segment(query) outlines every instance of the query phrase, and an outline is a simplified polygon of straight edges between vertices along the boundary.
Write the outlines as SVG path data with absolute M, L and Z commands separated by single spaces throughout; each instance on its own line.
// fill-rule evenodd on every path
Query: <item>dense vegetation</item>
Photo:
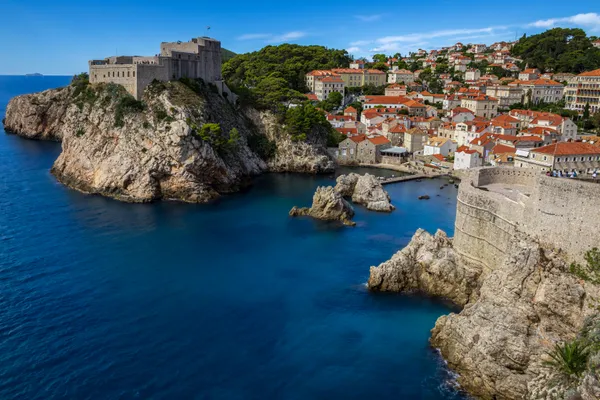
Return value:
M 239 95 L 242 103 L 251 104 L 259 108 L 276 108 L 280 103 L 303 99 L 302 93 L 306 93 L 305 75 L 312 70 L 319 69 L 329 69 L 339 67 L 348 67 L 351 59 L 345 50 L 328 49 L 322 46 L 304 46 L 292 44 L 283 44 L 278 46 L 268 46 L 258 51 L 250 53 L 237 55 L 223 64 L 222 73 L 229 87 Z
M 327 136 L 327 142 L 335 147 L 342 139 L 339 133 L 334 129 L 324 116 L 323 112 L 319 110 L 309 102 L 304 102 L 301 105 L 287 109 L 284 119 L 286 133 L 290 135 L 293 141 L 306 141 L 315 131 L 326 132 Z
M 231 59 L 237 55 L 237 54 L 232 51 L 229 50 L 224 48 L 221 48 L 221 53 L 222 61 L 223 63 Z
M 593 47 L 591 38 L 581 29 L 573 29 L 555 28 L 539 34 L 528 37 L 524 35 L 515 45 L 512 50 L 512 54 L 522 59 L 524 64 L 546 71 L 578 73 L 588 70 L 600 69 L 600 49 Z

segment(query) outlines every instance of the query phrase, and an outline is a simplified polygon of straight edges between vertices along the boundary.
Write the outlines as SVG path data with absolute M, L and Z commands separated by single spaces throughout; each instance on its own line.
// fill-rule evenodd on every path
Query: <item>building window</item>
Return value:
M 133 71 L 133 77 L 135 77 L 135 71 Z
M 127 77 L 130 77 L 130 71 L 127 71 Z

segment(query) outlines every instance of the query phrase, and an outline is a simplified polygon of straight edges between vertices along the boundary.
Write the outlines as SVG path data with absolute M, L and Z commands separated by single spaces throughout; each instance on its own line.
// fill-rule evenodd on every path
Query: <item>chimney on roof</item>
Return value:
M 557 143 L 557 139 L 555 138 L 553 139 L 552 140 L 552 144 L 553 144 Z

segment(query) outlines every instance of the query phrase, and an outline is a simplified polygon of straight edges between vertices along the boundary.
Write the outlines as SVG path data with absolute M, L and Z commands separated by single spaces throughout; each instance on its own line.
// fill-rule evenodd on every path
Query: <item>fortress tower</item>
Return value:
M 160 48 L 160 54 L 153 56 L 119 56 L 109 57 L 102 60 L 89 60 L 89 75 L 91 83 L 109 82 L 122 85 L 132 95 L 137 99 L 141 98 L 146 87 L 155 79 L 161 81 L 175 80 L 185 77 L 193 79 L 202 78 L 205 82 L 215 84 L 221 93 L 226 92 L 231 100 L 233 96 L 222 80 L 221 71 L 221 45 L 219 41 L 208 37 L 198 37 L 186 42 L 162 42 Z

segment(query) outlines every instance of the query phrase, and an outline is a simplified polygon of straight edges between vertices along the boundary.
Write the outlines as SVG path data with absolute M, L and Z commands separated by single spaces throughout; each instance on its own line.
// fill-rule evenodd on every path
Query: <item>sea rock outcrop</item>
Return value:
M 350 197 L 354 203 L 363 205 L 369 210 L 385 212 L 392 212 L 395 208 L 390 202 L 390 196 L 383 188 L 381 183 L 375 176 L 368 174 L 362 175 L 351 173 L 346 175 L 342 175 L 337 178 L 336 183 L 335 190 L 345 197 Z
M 458 256 L 452 248 L 452 241 L 443 231 L 438 230 L 434 236 L 423 230 L 419 229 L 405 248 L 398 252 L 389 260 L 376 267 L 371 267 L 369 279 L 367 285 L 369 289 L 379 291 L 410 292 L 424 292 L 431 295 L 443 297 L 451 300 L 458 305 L 465 305 L 476 295 L 479 283 L 478 279 L 481 271 L 476 268 L 461 265 L 457 261 Z
M 288 214 L 291 216 L 310 216 L 316 219 L 339 221 L 348 226 L 354 226 L 355 224 L 351 219 L 354 215 L 354 211 L 351 205 L 331 186 L 325 187 L 318 187 L 313 196 L 312 206 L 309 208 L 303 208 L 293 207 Z
M 222 194 L 236 191 L 247 183 L 249 177 L 271 170 L 318 173 L 331 170 L 334 164 L 327 155 L 324 144 L 326 135 L 320 136 L 321 132 L 312 132 L 307 143 L 293 143 L 283 131 L 266 128 L 267 122 L 274 124 L 276 120 L 269 112 L 248 111 L 245 115 L 208 86 L 196 81 L 194 86 L 178 82 L 156 82 L 149 86 L 141 101 L 135 101 L 121 86 L 113 84 L 91 84 L 80 81 L 67 87 L 16 97 L 8 103 L 4 130 L 29 138 L 62 141 L 62 152 L 52 168 L 52 173 L 63 183 L 82 192 L 99 194 L 125 201 L 146 202 L 161 199 L 173 199 L 191 202 L 206 202 Z M 261 155 L 256 143 L 272 143 L 277 148 L 267 159 Z M 257 120 L 251 120 L 248 115 L 256 116 Z M 211 124 L 211 129 L 204 129 L 206 124 Z

